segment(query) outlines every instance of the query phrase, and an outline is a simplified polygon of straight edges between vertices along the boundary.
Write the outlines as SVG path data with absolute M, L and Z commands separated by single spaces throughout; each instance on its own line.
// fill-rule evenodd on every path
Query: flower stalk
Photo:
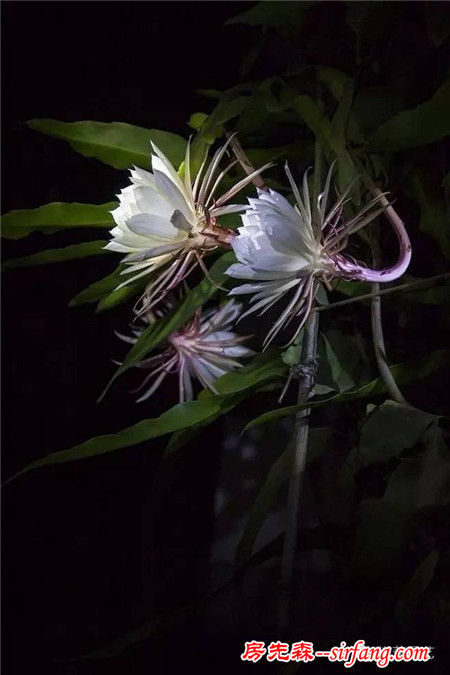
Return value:
M 309 432 L 309 421 L 310 409 L 306 409 L 297 413 L 291 442 L 293 446 L 289 483 L 288 500 L 284 541 L 281 566 L 280 579 L 279 612 L 279 626 L 283 636 L 288 628 L 291 606 L 293 573 L 298 540 L 299 506 L 302 486 L 306 463 Z M 285 390 L 295 373 L 299 377 L 299 383 L 297 401 L 300 404 L 307 402 L 315 383 L 317 343 L 319 323 L 319 315 L 314 311 L 308 311 L 304 331 L 301 353 L 298 365 L 292 369 Z M 238 140 L 234 136 L 229 143 L 246 174 L 252 174 L 254 170 Z M 320 145 L 316 140 L 314 187 L 314 203 L 318 205 L 318 198 L 321 182 L 321 169 L 322 161 Z M 264 191 L 268 190 L 259 174 L 255 179 L 260 183 L 257 187 Z M 311 310 L 315 293 L 315 283 L 311 276 Z
M 381 299 L 379 295 L 379 283 L 374 283 L 373 288 L 371 306 L 371 317 L 372 335 L 376 361 L 380 375 L 383 380 L 391 399 L 406 406 L 407 402 L 400 390 L 394 378 L 387 362 L 387 361 L 382 322 L 381 307 Z
M 306 464 L 309 434 L 310 409 L 304 409 L 296 414 L 293 436 L 293 451 L 290 470 L 285 531 L 280 574 L 280 591 L 278 623 L 281 634 L 285 635 L 289 628 L 292 600 L 292 586 L 298 541 L 298 533 L 300 521 L 299 507 Z M 298 369 L 299 373 L 299 382 L 297 400 L 299 404 L 306 403 L 310 396 L 314 386 L 317 366 L 317 346 L 319 323 L 319 316 L 312 307 L 306 320 Z M 322 151 L 320 143 L 316 137 L 315 146 L 315 165 L 313 181 L 313 206 L 315 221 L 319 222 L 319 197 L 322 179 Z M 315 297 L 315 288 L 311 297 Z M 321 101 L 318 95 L 319 106 Z
M 372 286 L 371 311 L 371 323 L 372 337 L 377 365 L 380 375 L 392 400 L 400 404 L 407 405 L 407 402 L 400 390 L 390 370 L 387 360 L 382 320 L 381 305 L 381 299 L 379 295 L 380 287 L 380 283 L 376 282 Z M 379 232 L 375 231 L 372 236 L 372 254 L 375 266 L 380 258 Z
M 292 586 L 298 540 L 298 531 L 300 519 L 299 509 L 300 499 L 305 470 L 308 446 L 310 409 L 305 409 L 296 414 L 293 436 L 293 449 L 290 470 L 286 522 L 280 575 L 279 626 L 282 636 L 288 630 L 292 596 Z M 312 311 L 307 319 L 305 327 L 300 360 L 297 368 L 299 375 L 299 384 L 297 400 L 298 404 L 306 403 L 315 384 L 317 340 L 319 323 L 319 316 L 316 312 Z

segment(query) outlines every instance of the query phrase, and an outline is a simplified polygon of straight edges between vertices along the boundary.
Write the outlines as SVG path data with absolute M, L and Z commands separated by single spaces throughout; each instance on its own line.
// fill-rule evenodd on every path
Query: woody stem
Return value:
M 230 141 L 230 146 L 242 168 L 247 175 L 250 175 L 255 172 L 255 168 L 250 161 L 236 136 L 227 131 L 226 136 Z M 264 190 L 269 190 L 260 175 L 256 175 L 252 181 L 256 188 Z
M 299 510 L 300 498 L 306 463 L 309 431 L 309 421 L 310 409 L 305 409 L 296 414 L 295 421 L 289 483 L 286 523 L 281 566 L 280 584 L 281 588 L 279 611 L 279 621 L 281 634 L 284 634 L 289 624 L 289 619 L 295 558 L 297 549 L 299 521 Z M 306 323 L 299 366 L 300 372 L 300 377 L 297 400 L 298 404 L 306 403 L 314 385 L 315 375 L 317 340 L 319 322 L 317 313 L 312 310 Z
M 278 618 L 280 634 L 285 635 L 289 627 L 292 608 L 292 586 L 297 548 L 300 519 L 299 507 L 302 487 L 304 479 L 308 446 L 310 408 L 297 412 L 292 440 L 293 444 L 289 480 L 287 514 L 281 565 L 280 580 L 279 610 Z M 300 359 L 298 364 L 299 376 L 299 383 L 297 399 L 298 404 L 303 404 L 307 402 L 315 382 L 317 345 L 319 321 L 319 316 L 312 307 L 305 325 Z M 316 136 L 315 147 L 315 170 L 313 188 L 313 204 L 315 219 L 322 178 L 322 152 L 320 143 Z M 318 86 L 318 105 L 321 105 L 319 85 Z

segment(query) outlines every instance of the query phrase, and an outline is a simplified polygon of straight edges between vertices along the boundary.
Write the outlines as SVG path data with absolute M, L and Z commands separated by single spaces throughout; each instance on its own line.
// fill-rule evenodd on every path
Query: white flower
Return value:
M 126 269 L 121 273 L 131 276 L 122 286 L 165 266 L 161 275 L 153 280 L 146 294 L 150 307 L 185 278 L 197 263 L 204 265 L 201 259 L 204 253 L 219 246 L 229 247 L 235 235 L 234 231 L 220 226 L 216 220 L 224 214 L 240 212 L 246 209 L 246 205 L 224 205 L 269 164 L 241 180 L 218 199 L 214 199 L 215 192 L 224 176 L 236 162 L 231 162 L 227 168 L 218 174 L 219 164 L 227 149 L 229 141 L 217 151 L 205 171 L 206 158 L 195 180 L 191 183 L 190 158 L 190 147 L 188 143 L 184 165 L 184 178 L 182 179 L 165 155 L 153 143 L 152 173 L 135 167 L 131 172 L 131 185 L 122 190 L 118 197 L 121 204 L 112 213 L 116 226 L 111 232 L 113 239 L 105 248 L 125 254 Z
M 168 374 L 178 374 L 179 397 L 180 402 L 193 399 L 192 379 L 198 379 L 204 387 L 215 393 L 214 383 L 217 378 L 242 366 L 238 359 L 253 356 L 253 351 L 241 345 L 248 337 L 238 335 L 230 330 L 241 312 L 241 305 L 232 300 L 219 309 L 212 309 L 202 314 L 201 310 L 197 311 L 193 318 L 179 330 L 170 335 L 162 352 L 140 362 L 137 367 L 150 371 L 138 390 L 142 390 L 151 382 L 150 386 L 138 400 L 138 402 L 148 399 L 156 390 Z M 171 300 L 165 299 L 163 310 L 151 311 L 142 316 L 143 326 L 133 330 L 134 336 L 130 337 L 117 334 L 121 339 L 131 344 L 135 343 L 144 329 L 173 308 Z
M 346 222 L 342 217 L 343 207 L 352 185 L 330 210 L 326 211 L 333 167 L 329 171 L 323 193 L 319 197 L 315 223 L 308 189 L 307 172 L 303 178 L 303 199 L 286 165 L 286 172 L 292 188 L 296 202 L 294 207 L 281 195 L 271 190 L 258 190 L 258 198 L 249 199 L 250 208 L 241 217 L 243 226 L 238 229 L 239 234 L 232 243 L 238 262 L 227 269 L 228 276 L 252 281 L 232 289 L 231 295 L 251 294 L 251 307 L 243 316 L 259 310 L 263 313 L 290 291 L 291 296 L 284 309 L 266 337 L 265 345 L 269 344 L 279 331 L 290 323 L 295 317 L 299 318 L 292 340 L 297 336 L 310 312 L 316 291 L 315 278 L 327 283 L 334 277 L 372 281 L 390 281 L 403 274 L 410 260 L 410 244 L 401 221 L 394 223 L 402 250 L 399 262 L 391 268 L 379 271 L 369 270 L 361 264 L 341 253 L 350 235 L 368 224 L 382 212 L 393 207 L 372 208 L 385 198 L 381 193 Z

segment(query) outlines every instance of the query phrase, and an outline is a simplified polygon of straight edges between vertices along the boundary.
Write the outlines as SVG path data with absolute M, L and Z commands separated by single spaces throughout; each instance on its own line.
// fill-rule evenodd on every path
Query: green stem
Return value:
M 293 451 L 290 470 L 286 523 L 281 565 L 280 580 L 279 613 L 278 617 L 280 634 L 284 636 L 289 628 L 292 600 L 292 585 L 295 560 L 298 542 L 298 533 L 300 518 L 299 509 L 300 499 L 305 470 L 308 445 L 310 409 L 306 409 L 296 414 L 293 438 Z M 299 404 L 306 403 L 314 386 L 316 369 L 316 358 L 319 320 L 319 316 L 313 309 L 306 322 L 304 332 L 300 359 L 297 367 L 299 372 L 299 384 L 297 400 Z M 319 141 L 316 137 L 315 146 L 315 161 L 313 185 L 313 218 L 318 224 L 318 197 L 321 191 L 322 179 L 322 149 Z M 321 108 L 320 83 L 317 87 L 318 106 Z
M 294 443 L 290 473 L 285 533 L 281 566 L 280 587 L 279 622 L 281 634 L 284 635 L 288 627 L 292 592 L 292 583 L 298 539 L 299 509 L 300 498 L 306 462 L 309 430 L 309 419 L 310 409 L 305 409 L 296 414 L 293 438 Z M 297 401 L 300 405 L 307 402 L 314 385 L 315 377 L 317 341 L 319 318 L 317 313 L 312 311 L 306 323 L 299 366 L 300 378 Z
M 382 322 L 381 307 L 381 300 L 379 296 L 379 283 L 373 283 L 373 292 L 371 308 L 371 316 L 372 332 L 375 355 L 379 372 L 384 382 L 391 399 L 401 404 L 408 404 L 400 390 L 394 378 L 387 362 Z
M 323 305 L 315 309 L 316 312 L 320 312 L 348 305 L 365 300 L 370 300 L 374 297 L 379 297 L 401 291 L 414 289 L 429 286 L 427 285 L 433 286 L 435 281 L 438 281 L 450 278 L 450 273 L 445 273 L 425 279 L 400 285 L 373 293 L 368 293 L 352 298 L 351 298 L 327 305 Z

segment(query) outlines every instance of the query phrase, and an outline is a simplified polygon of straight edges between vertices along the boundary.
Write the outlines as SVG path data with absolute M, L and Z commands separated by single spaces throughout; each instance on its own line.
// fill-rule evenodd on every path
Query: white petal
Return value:
M 158 171 L 164 174 L 178 189 L 187 199 L 188 195 L 185 187 L 180 177 L 175 169 L 163 152 L 153 143 L 152 144 L 153 149 L 157 155 L 152 155 L 152 164 L 153 172 Z
M 127 222 L 128 228 L 135 234 L 150 238 L 156 237 L 162 240 L 169 241 L 178 240 L 187 237 L 174 227 L 170 221 L 155 215 L 151 215 L 147 213 L 141 213 L 141 214 L 134 216 L 129 220 Z
M 226 273 L 229 277 L 245 279 L 266 281 L 281 279 L 287 279 L 292 277 L 292 273 L 288 272 L 272 271 L 264 270 L 264 271 L 252 269 L 249 265 L 239 263 L 231 265 L 227 270 Z
M 238 213 L 246 210 L 247 206 L 243 204 L 237 204 L 231 205 L 211 209 L 210 212 L 213 217 L 217 217 L 228 214 L 233 213 Z
M 161 374 L 157 377 L 152 386 L 146 391 L 144 395 L 137 399 L 137 402 L 142 402 L 148 399 L 156 390 L 162 382 L 166 376 L 167 372 L 163 370 Z
M 140 185 L 154 188 L 155 186 L 154 176 L 151 172 L 144 170 L 134 165 L 133 170 L 130 171 L 132 183 L 136 185 Z
M 156 189 L 141 186 L 134 189 L 134 197 L 136 205 L 140 212 L 154 214 L 169 220 L 173 211 L 172 207 L 161 193 Z
M 172 208 L 172 213 L 176 210 L 181 211 L 188 221 L 195 225 L 196 219 L 195 214 L 183 194 L 169 177 L 163 173 L 155 169 L 155 179 L 158 190 L 162 193 L 169 204 Z
M 174 244 L 166 244 L 146 249 L 130 255 L 126 256 L 125 262 L 134 262 L 147 260 L 180 250 L 180 247 L 183 247 L 183 244 L 176 243 Z
M 254 352 L 255 351 L 241 345 L 237 345 L 233 346 L 224 348 L 224 352 L 226 356 L 238 358 L 247 358 L 252 356 L 256 353 Z

